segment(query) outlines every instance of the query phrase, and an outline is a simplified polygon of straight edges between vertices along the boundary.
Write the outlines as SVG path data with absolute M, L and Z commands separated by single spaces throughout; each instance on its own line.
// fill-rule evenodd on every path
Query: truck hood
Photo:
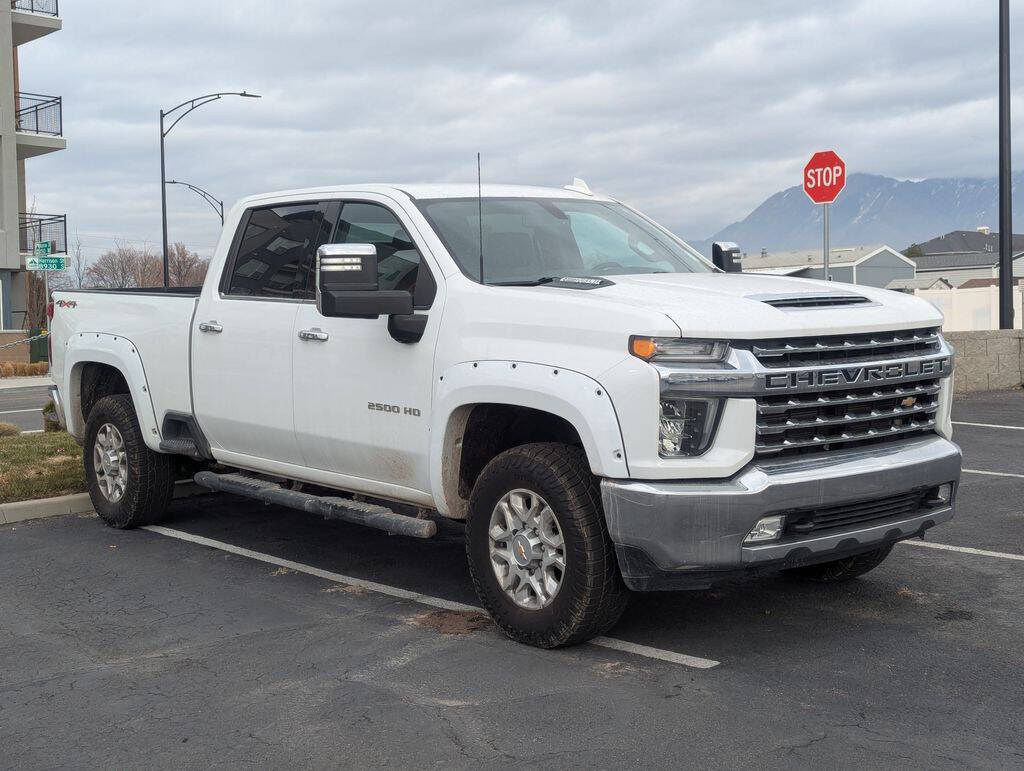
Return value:
M 911 295 L 866 286 L 762 274 L 693 274 L 609 275 L 612 285 L 589 290 L 537 286 L 536 291 L 585 294 L 588 300 L 605 303 L 610 306 L 623 305 L 662 312 L 676 324 L 683 336 L 746 339 L 867 332 L 941 325 L 942 316 L 935 306 Z M 853 295 L 865 298 L 870 302 L 853 305 L 814 304 L 814 298 L 825 295 Z M 776 307 L 770 303 L 779 300 L 801 299 L 813 303 L 804 307 Z

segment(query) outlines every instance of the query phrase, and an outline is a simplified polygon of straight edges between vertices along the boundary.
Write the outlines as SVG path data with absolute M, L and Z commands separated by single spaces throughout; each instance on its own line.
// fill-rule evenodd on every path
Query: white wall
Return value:
M 915 295 L 932 303 L 943 313 L 944 318 L 943 331 L 964 331 L 993 330 L 999 328 L 999 311 L 998 286 L 969 289 L 937 290 L 916 290 Z M 1020 287 L 1014 287 L 1015 328 L 1024 328 L 1024 318 L 1022 318 L 1022 292 Z

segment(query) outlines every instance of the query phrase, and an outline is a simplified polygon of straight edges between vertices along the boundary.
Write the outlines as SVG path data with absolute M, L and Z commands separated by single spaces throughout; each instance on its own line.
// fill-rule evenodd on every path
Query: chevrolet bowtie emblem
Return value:
M 908 396 L 900 402 L 901 406 L 905 408 L 910 408 L 914 406 L 917 402 L 917 398 L 914 396 Z

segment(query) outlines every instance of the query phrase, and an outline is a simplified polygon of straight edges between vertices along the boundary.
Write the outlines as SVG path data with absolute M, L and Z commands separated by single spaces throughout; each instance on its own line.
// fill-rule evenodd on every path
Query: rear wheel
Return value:
M 118 528 L 131 528 L 158 522 L 162 517 L 171 498 L 175 476 L 175 462 L 173 457 L 150 450 L 146 445 L 129 395 L 119 394 L 101 398 L 92 408 L 86 426 L 83 450 L 86 479 L 93 508 L 107 525 Z
M 894 546 L 890 544 L 875 550 L 833 561 L 796 568 L 788 569 L 783 572 L 796 578 L 819 583 L 838 583 L 850 580 L 871 571 L 885 560 Z
M 612 544 L 608 537 L 597 485 L 581 449 L 564 444 L 536 443 L 513 448 L 495 457 L 483 470 L 472 492 L 466 535 L 467 554 L 474 586 L 485 608 L 510 638 L 538 647 L 549 648 L 579 643 L 605 632 L 617 622 L 629 599 L 620 576 Z

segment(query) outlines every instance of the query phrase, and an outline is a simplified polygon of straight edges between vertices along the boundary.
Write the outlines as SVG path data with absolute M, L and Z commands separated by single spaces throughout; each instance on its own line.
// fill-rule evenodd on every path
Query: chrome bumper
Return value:
M 915 536 L 953 516 L 953 505 L 916 512 L 900 519 L 763 544 L 743 544 L 744 539 L 759 518 L 769 513 L 864 501 L 960 480 L 961 454 L 958 447 L 942 437 L 935 436 L 896 444 L 786 460 L 757 461 L 727 480 L 668 482 L 604 479 L 600 485 L 610 537 L 615 542 L 624 579 L 633 590 L 706 586 L 717 573 L 761 567 L 768 568 L 825 561 Z
M 56 416 L 62 430 L 66 430 L 67 428 L 63 404 L 56 384 L 49 387 L 49 396 L 54 401 Z

